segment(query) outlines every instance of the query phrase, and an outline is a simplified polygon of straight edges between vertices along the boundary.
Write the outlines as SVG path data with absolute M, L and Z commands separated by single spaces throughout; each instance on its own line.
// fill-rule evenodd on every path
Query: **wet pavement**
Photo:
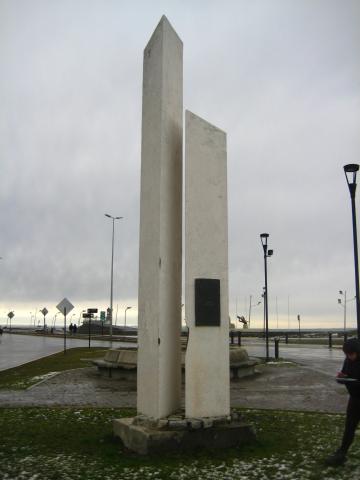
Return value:
M 333 413 L 341 413 L 345 411 L 348 396 L 345 387 L 336 383 L 335 374 L 341 367 L 344 355 L 339 347 L 329 350 L 326 346 L 292 345 L 280 344 L 280 355 L 285 361 L 281 363 L 269 363 L 258 366 L 256 375 L 231 381 L 231 406 L 236 407 L 245 407 L 328 412 Z M 117 407 L 136 407 L 136 380 L 120 380 L 107 378 L 99 375 L 96 367 L 85 366 L 84 368 L 59 373 L 25 390 L 17 391 L 8 391 L 0 390 L 0 407 L 13 406 L 87 405 Z M 19 335 L 9 335 L 10 339 L 3 336 L 0 347 L 0 369 L 9 364 L 9 359 L 20 363 L 62 350 L 63 346 L 61 339 L 45 337 L 31 337 Z M 243 343 L 250 356 L 265 357 L 265 345 L 259 341 Z M 68 346 L 88 346 L 85 340 L 68 339 Z M 93 342 L 92 346 L 107 346 L 109 342 Z M 114 347 L 124 346 L 129 347 L 128 343 L 114 343 Z M 271 345 L 270 356 L 274 356 L 273 345 Z M 4 361 L 4 356 L 9 355 Z
M 344 355 L 341 348 L 337 347 L 330 349 L 326 346 L 318 345 L 295 345 L 280 343 L 279 348 L 279 356 L 281 358 L 299 363 L 315 371 L 320 372 L 333 378 L 341 368 L 344 359 Z M 243 344 L 250 356 L 261 357 L 265 357 L 265 344 L 262 342 L 251 342 Z M 274 357 L 274 343 L 270 344 L 269 353 L 270 357 Z
M 231 406 L 236 407 L 327 412 L 332 413 L 344 413 L 347 401 L 347 395 L 345 387 L 336 383 L 334 379 L 320 372 L 310 372 L 307 368 L 296 364 L 285 363 L 260 365 L 257 369 L 258 373 L 252 376 L 232 381 L 230 386 Z M 136 378 L 125 380 L 107 378 L 100 375 L 95 367 L 84 368 L 62 372 L 25 390 L 17 391 L 0 390 L 0 407 L 21 406 L 87 406 L 110 407 L 131 407 L 136 408 Z M 183 386 L 183 407 L 184 405 L 184 384 Z

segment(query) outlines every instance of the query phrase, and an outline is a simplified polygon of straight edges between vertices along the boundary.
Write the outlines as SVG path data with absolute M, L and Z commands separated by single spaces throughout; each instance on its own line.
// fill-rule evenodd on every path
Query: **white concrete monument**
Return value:
M 239 420 L 236 413 L 230 415 L 228 287 L 227 193 L 226 134 L 190 112 L 186 112 L 185 224 L 185 303 L 189 337 L 186 355 L 185 415 L 177 412 L 181 405 L 181 342 L 182 191 L 182 43 L 166 18 L 162 17 L 144 52 L 142 138 L 139 279 L 139 309 L 137 387 L 137 416 L 113 420 L 114 434 L 120 438 L 126 447 L 142 454 L 147 454 L 178 450 L 192 451 L 196 448 L 225 448 L 247 443 L 255 437 L 251 428 Z
M 228 278 L 227 166 L 226 145 L 226 134 L 222 131 L 187 110 L 186 115 L 185 144 L 185 316 L 189 330 L 189 338 L 186 355 L 185 380 L 185 417 L 200 417 L 225 416 L 230 414 L 229 343 Z
M 180 407 L 181 397 L 181 348 L 180 344 L 181 318 L 182 227 L 182 141 L 183 95 L 183 53 L 182 42 L 165 16 L 163 16 L 144 51 L 141 174 L 139 285 L 139 323 L 138 340 L 137 407 L 139 413 L 158 419 L 169 415 Z

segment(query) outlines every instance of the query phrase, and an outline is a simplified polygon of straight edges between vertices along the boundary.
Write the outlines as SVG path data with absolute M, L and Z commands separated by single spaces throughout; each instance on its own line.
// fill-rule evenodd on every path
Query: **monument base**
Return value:
M 154 454 L 181 450 L 187 451 L 199 448 L 210 449 L 220 449 L 236 447 L 255 440 L 255 434 L 251 426 L 242 421 L 236 413 L 228 417 L 196 418 L 189 419 L 182 416 L 172 416 L 162 419 L 156 420 L 140 415 L 136 417 L 117 419 L 113 420 L 113 427 L 114 435 L 120 438 L 125 447 L 142 455 Z

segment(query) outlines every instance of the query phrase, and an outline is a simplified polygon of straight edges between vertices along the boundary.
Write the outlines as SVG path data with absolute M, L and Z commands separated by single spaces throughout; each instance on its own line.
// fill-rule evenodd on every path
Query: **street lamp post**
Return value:
M 132 307 L 131 306 L 127 306 L 125 309 L 125 314 L 124 325 L 126 328 L 126 314 L 127 310 L 131 309 Z
M 267 258 L 273 255 L 273 250 L 269 249 L 268 251 L 268 245 L 267 243 L 269 235 L 268 233 L 261 233 L 260 237 L 263 248 L 264 256 L 264 261 L 265 283 L 264 299 L 265 305 L 265 326 L 266 348 L 266 361 L 270 360 L 269 359 L 269 339 L 268 318 L 268 296 L 267 273 Z
M 340 290 L 339 293 L 340 295 L 344 295 L 344 301 L 343 305 L 342 302 L 341 298 L 338 299 L 338 303 L 343 306 L 344 310 L 344 335 L 346 332 L 346 305 L 347 301 L 346 296 L 346 289 L 344 292 Z
M 58 312 L 56 313 L 55 314 L 53 320 L 53 328 L 55 331 L 56 323 L 57 315 L 60 313 Z
M 297 316 L 298 323 L 299 333 L 299 338 L 301 338 L 301 328 L 300 326 L 301 318 L 299 313 Z
M 355 282 L 356 304 L 357 328 L 357 336 L 360 340 L 360 309 L 359 286 L 359 275 L 358 254 L 357 237 L 356 214 L 355 200 L 356 190 L 356 176 L 359 169 L 359 164 L 348 164 L 343 167 L 344 169 L 346 179 L 349 189 L 351 200 L 352 213 L 353 235 L 354 256 L 355 272 Z
M 338 304 L 344 308 L 344 335 L 346 332 L 347 312 L 347 303 L 348 303 L 356 299 L 356 297 L 355 297 L 348 299 L 347 298 L 347 293 L 345 289 L 345 291 L 339 290 L 339 294 L 345 297 L 343 301 L 341 298 L 338 298 Z
M 118 220 L 124 218 L 122 217 L 115 217 L 108 214 L 104 215 L 112 220 L 112 245 L 111 266 L 111 277 L 110 298 L 110 326 L 109 330 L 110 336 L 110 341 L 112 341 L 112 326 L 113 306 L 113 269 L 114 249 L 114 228 L 115 220 Z
M 252 307 L 255 307 L 261 304 L 261 301 L 256 302 L 258 303 L 252 304 L 252 295 L 250 295 L 249 309 L 248 322 L 248 326 L 250 329 L 250 325 L 251 311 Z

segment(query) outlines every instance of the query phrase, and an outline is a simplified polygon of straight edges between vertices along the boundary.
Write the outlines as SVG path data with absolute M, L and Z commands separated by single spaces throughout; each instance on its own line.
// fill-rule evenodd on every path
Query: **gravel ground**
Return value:
M 336 383 L 330 376 L 313 370 L 307 367 L 285 362 L 286 363 L 261 365 L 257 367 L 257 373 L 251 377 L 247 377 L 231 382 L 231 406 L 236 407 L 312 411 L 320 411 L 338 413 L 344 413 L 347 401 L 347 396 L 345 387 Z M 44 380 L 26 390 L 9 391 L 5 390 L 0 391 L 0 407 L 9 406 L 84 405 L 114 407 L 136 407 L 136 379 L 127 380 L 111 379 L 99 375 L 96 367 L 87 367 L 80 369 L 65 371 Z

